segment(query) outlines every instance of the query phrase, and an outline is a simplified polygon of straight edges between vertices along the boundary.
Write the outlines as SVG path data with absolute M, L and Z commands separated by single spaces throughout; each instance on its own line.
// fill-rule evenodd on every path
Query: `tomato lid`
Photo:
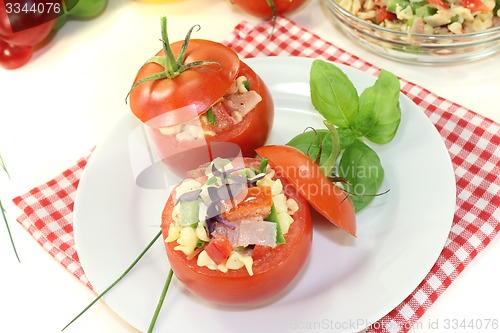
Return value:
M 263 158 L 267 158 L 274 169 L 286 178 L 296 191 L 304 197 L 316 211 L 332 223 L 352 235 L 356 237 L 356 218 L 354 209 L 350 200 L 346 200 L 346 194 L 325 176 L 318 165 L 305 154 L 295 147 L 283 145 L 268 145 L 256 149 L 256 153 Z
M 174 77 L 142 82 L 135 87 L 130 93 L 130 106 L 133 113 L 142 121 L 152 127 L 163 127 L 174 126 L 190 120 L 205 112 L 220 99 L 224 96 L 236 78 L 240 67 L 240 61 L 238 55 L 230 48 L 222 44 L 208 40 L 194 39 L 189 41 L 184 64 L 203 61 L 217 62 L 189 68 Z M 154 62 L 148 62 L 140 69 L 134 81 L 134 86 L 139 80 L 165 70 L 162 66 Z M 171 44 L 170 46 L 176 59 L 180 52 L 183 41 L 179 41 Z M 164 56 L 164 51 L 160 50 L 156 56 Z

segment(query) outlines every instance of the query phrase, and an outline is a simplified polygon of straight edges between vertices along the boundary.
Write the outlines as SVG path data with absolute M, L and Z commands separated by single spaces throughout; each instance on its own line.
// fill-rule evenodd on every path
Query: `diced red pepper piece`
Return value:
M 484 4 L 485 3 L 480 0 L 462 0 L 460 4 L 464 7 L 467 8 L 472 11 L 480 11 L 485 12 L 490 10 L 490 8 Z
M 233 248 L 229 240 L 223 235 L 219 234 L 212 240 L 211 240 L 209 244 L 204 247 L 204 249 L 213 261 L 218 265 L 224 262 L 229 256 Z
M 428 4 L 432 7 L 439 8 L 449 8 L 449 6 L 445 1 L 441 0 L 428 0 Z
M 393 21 L 397 18 L 395 14 L 388 11 L 387 10 L 386 6 L 382 6 L 376 11 L 375 18 L 377 22 L 377 23 L 381 23 L 385 21 L 386 20 Z

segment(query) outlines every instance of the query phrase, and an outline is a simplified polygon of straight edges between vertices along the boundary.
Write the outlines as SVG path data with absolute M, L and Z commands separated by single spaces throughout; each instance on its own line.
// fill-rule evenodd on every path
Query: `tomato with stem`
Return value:
M 240 59 L 234 51 L 225 45 L 211 41 L 198 39 L 189 40 L 194 27 L 187 34 L 185 40 L 170 44 L 167 36 L 166 18 L 162 17 L 163 49 L 150 59 L 139 70 L 129 94 L 131 111 L 149 127 L 161 156 L 174 172 L 183 176 L 185 172 L 217 157 L 255 156 L 255 148 L 263 145 L 267 139 L 270 132 L 274 115 L 274 106 L 270 92 L 260 77 Z M 241 78 L 245 81 L 239 83 L 239 89 L 247 90 L 248 94 L 237 94 L 233 92 L 236 82 Z M 254 107 L 248 109 L 248 104 Z

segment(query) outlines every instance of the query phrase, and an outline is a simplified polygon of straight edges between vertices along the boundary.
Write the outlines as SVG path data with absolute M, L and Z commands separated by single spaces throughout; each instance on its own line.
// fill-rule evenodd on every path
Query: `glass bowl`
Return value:
M 327 12 L 336 24 L 345 32 L 348 37 L 353 39 L 362 46 L 384 57 L 404 62 L 430 65 L 452 63 L 476 60 L 498 53 L 500 49 L 500 27 L 494 27 L 483 31 L 471 33 L 442 35 L 418 34 L 411 34 L 382 27 L 357 17 L 344 8 L 334 0 L 322 0 Z

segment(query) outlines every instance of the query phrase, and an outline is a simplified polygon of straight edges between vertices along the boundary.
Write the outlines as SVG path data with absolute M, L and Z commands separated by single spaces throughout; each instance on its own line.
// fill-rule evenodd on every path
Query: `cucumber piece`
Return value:
M 193 201 L 179 201 L 179 213 L 180 217 L 179 222 L 182 226 L 196 226 L 199 221 L 199 203 L 198 199 Z
M 413 14 L 415 14 L 417 9 L 424 6 L 428 5 L 428 1 L 419 1 L 417 2 L 412 2 L 411 5 L 411 9 L 412 7 Z
M 403 9 L 410 5 L 410 2 L 407 0 L 388 0 L 386 8 L 388 12 L 395 13 L 396 13 L 396 9 L 398 6 L 402 8 Z
M 284 236 L 279 222 L 277 211 L 273 202 L 271 209 L 271 211 L 269 215 L 265 220 L 269 222 L 273 222 L 276 223 L 277 227 L 276 242 L 278 244 L 284 244 L 285 242 Z
M 416 16 L 421 17 L 431 16 L 435 14 L 437 11 L 437 9 L 429 6 L 427 5 L 426 5 L 416 8 L 415 13 Z

